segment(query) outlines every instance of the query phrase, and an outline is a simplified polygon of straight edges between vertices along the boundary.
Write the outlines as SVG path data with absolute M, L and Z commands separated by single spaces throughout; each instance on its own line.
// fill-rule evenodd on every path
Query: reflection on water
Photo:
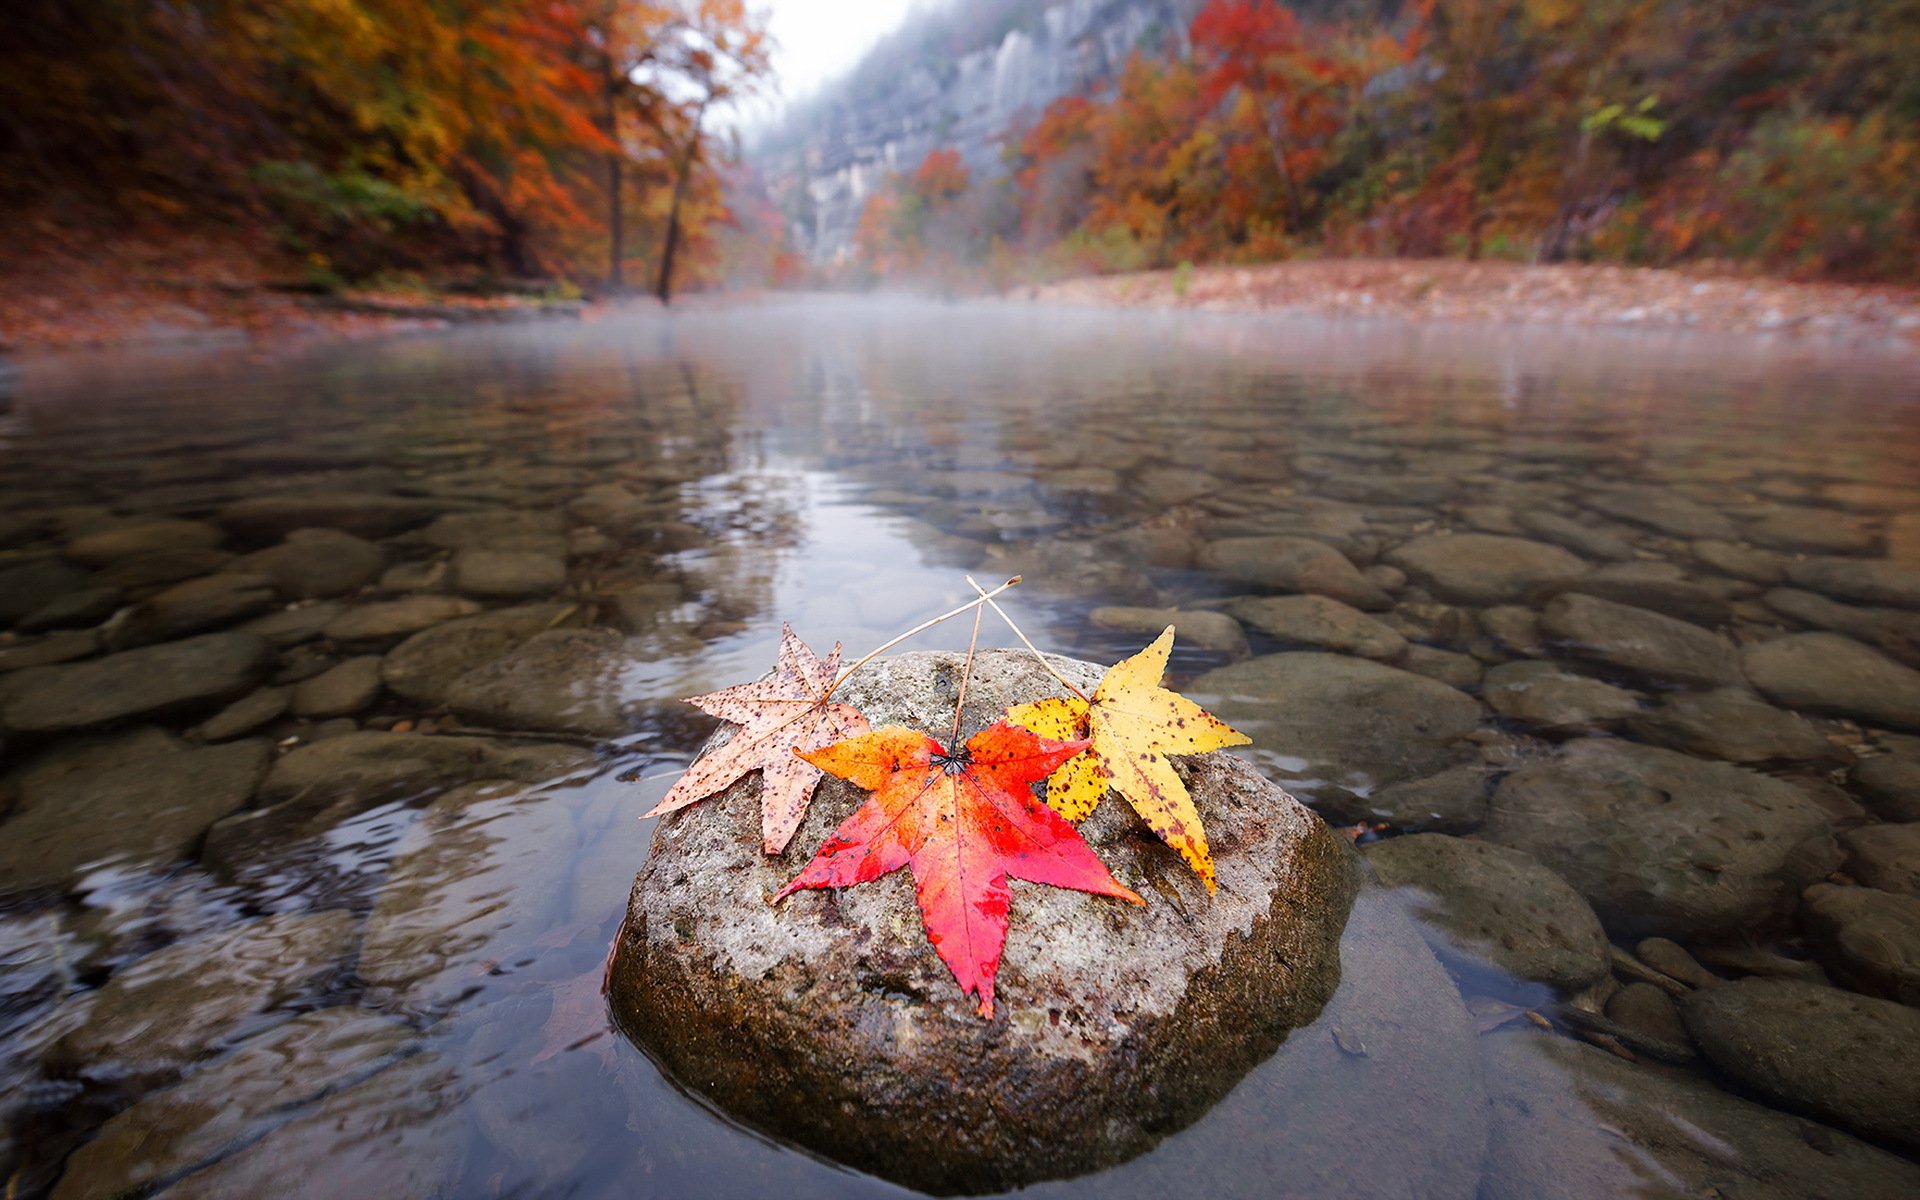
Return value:
M 1366 843 L 1431 830 L 1431 853 L 1398 853 L 1381 874 L 1420 892 L 1437 960 L 1388 894 L 1365 897 L 1348 930 L 1341 993 L 1210 1115 L 1131 1164 L 1042 1192 L 1149 1195 L 1195 1178 L 1228 1195 L 1912 1194 L 1920 982 L 1920 482 L 1912 360 L 1702 339 L 1063 314 L 833 302 L 323 349 L 274 358 L 106 358 L 37 364 L 0 431 L 0 1079 L 1 1159 L 20 1194 L 283 1194 L 291 1179 L 315 1195 L 885 1194 L 897 1190 L 741 1131 L 676 1090 L 607 1024 L 602 963 L 651 829 L 640 820 L 712 725 L 673 699 L 757 676 L 774 658 L 780 624 L 858 652 L 971 595 L 962 578 L 1025 575 L 1017 609 L 1046 648 L 1109 662 L 1180 624 L 1173 679 L 1255 736 L 1254 761 Z M 1741 1064 L 1803 1040 L 1840 1065 L 1824 1079 Z M 1800 1021 L 1771 979 L 1844 997 L 1831 1022 Z M 1519 902 L 1489 843 L 1532 856 Z M 1893 1038 L 1884 1062 L 1858 1062 L 1853 1036 Z M 962 621 L 918 644 L 963 647 Z

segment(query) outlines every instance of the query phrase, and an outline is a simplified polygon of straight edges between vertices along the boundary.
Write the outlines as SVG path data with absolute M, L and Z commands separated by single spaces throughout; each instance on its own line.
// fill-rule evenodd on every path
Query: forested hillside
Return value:
M 717 270 L 716 226 L 724 216 L 713 130 L 714 111 L 765 75 L 768 55 L 759 20 L 741 0 L 13 0 L 0 39 L 0 201 L 17 230 L 28 224 L 54 238 L 146 231 L 148 236 L 225 231 L 288 256 L 317 287 L 410 273 L 664 286 L 670 274 L 692 282 Z
M 1290 6 L 1267 0 L 1209 0 L 1178 35 L 1136 47 L 1114 75 L 1004 123 L 993 160 L 938 142 L 871 183 L 841 272 L 852 279 L 921 278 L 959 286 L 1211 262 L 1257 262 L 1304 256 L 1433 256 L 1668 265 L 1707 260 L 1797 276 L 1904 282 L 1920 277 L 1920 0 L 1336 0 Z M 1089 7 L 1028 4 L 1031 13 Z

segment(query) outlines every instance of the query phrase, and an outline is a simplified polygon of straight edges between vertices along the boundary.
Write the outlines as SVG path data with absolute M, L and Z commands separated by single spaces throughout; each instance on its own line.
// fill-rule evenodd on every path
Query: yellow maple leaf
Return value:
M 1038 735 L 1059 740 L 1091 740 L 1090 749 L 1065 763 L 1047 782 L 1047 803 L 1069 821 L 1085 819 L 1110 789 L 1124 797 L 1159 837 L 1182 856 L 1212 892 L 1217 884 L 1204 829 L 1190 795 L 1165 754 L 1192 755 L 1251 741 L 1180 694 L 1160 687 L 1176 631 L 1170 624 L 1149 647 L 1109 669 L 1091 697 L 1060 697 L 1012 707 L 1007 718 Z

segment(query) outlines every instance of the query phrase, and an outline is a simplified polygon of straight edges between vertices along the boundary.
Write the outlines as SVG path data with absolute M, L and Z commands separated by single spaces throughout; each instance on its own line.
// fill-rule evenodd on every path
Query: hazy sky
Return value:
M 779 45 L 773 60 L 783 103 L 800 98 L 820 84 L 851 68 L 880 37 L 898 26 L 909 9 L 926 0 L 758 0 L 770 15 L 770 30 Z

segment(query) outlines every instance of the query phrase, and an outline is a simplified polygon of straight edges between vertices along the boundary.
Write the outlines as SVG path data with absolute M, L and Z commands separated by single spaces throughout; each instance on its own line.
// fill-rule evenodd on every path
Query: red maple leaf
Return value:
M 917 900 L 930 942 L 964 990 L 978 997 L 981 1016 L 992 1017 L 995 977 L 1006 938 L 1010 900 L 1009 876 L 1143 903 L 1136 894 L 1117 883 L 1072 825 L 1035 798 L 1030 787 L 1089 744 L 1084 741 L 1054 741 L 1003 721 L 972 736 L 959 751 L 949 752 L 927 734 L 893 725 L 800 755 L 821 768 L 873 793 L 824 844 L 800 875 L 773 897 L 775 903 L 799 889 L 851 887 L 909 865 L 915 880 Z

